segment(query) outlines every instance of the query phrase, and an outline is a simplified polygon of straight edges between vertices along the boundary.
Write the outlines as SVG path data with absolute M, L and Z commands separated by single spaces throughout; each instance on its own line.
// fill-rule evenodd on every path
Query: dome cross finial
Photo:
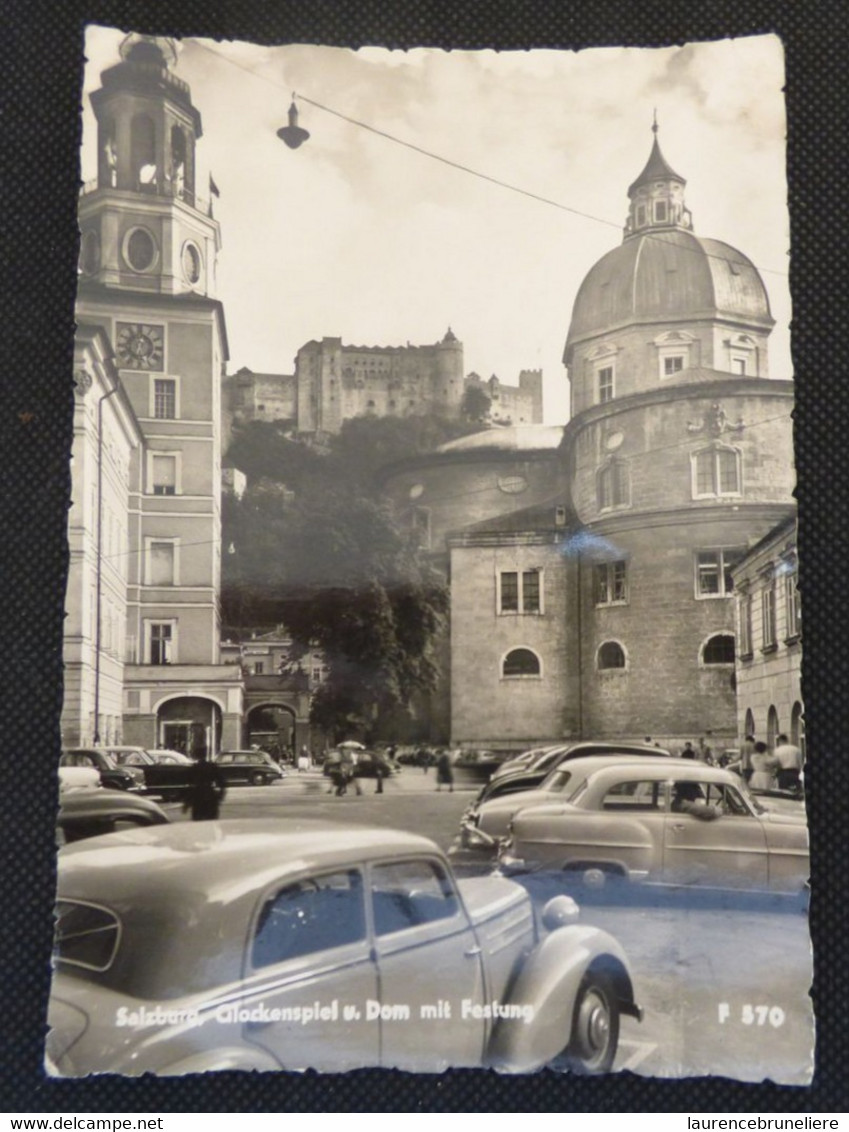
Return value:
M 657 136 L 658 130 L 657 111 L 656 106 L 653 111 L 653 117 L 652 132 Z

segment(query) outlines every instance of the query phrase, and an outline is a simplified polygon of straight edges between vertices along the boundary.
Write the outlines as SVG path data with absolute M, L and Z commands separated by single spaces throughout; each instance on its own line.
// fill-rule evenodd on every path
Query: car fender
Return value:
M 513 1072 L 527 1072 L 544 1066 L 564 1051 L 570 1040 L 575 1001 L 584 976 L 591 970 L 602 971 L 611 978 L 617 991 L 621 1011 L 641 1018 L 641 1011 L 635 1002 L 628 960 L 620 944 L 606 932 L 588 925 L 579 924 L 559 928 L 545 937 L 528 956 L 510 988 L 504 1006 L 513 1007 L 514 1017 L 501 1015 L 495 1027 L 488 1048 L 487 1063 L 496 1068 Z

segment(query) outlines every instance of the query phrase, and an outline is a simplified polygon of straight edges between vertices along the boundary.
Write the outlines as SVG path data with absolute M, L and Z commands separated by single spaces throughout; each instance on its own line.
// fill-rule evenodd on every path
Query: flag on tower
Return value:
M 213 178 L 211 174 L 209 176 L 209 189 L 210 195 L 220 198 L 220 191 Z

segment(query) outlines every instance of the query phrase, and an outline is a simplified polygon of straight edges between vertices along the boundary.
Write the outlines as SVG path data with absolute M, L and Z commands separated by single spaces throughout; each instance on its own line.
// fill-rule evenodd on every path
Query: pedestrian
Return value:
M 430 759 L 430 755 L 428 751 L 424 746 L 420 746 L 416 753 L 416 758 L 419 764 L 422 766 L 424 775 L 428 773 Z
M 381 753 L 377 752 L 374 755 L 374 764 L 376 783 L 376 787 L 375 794 L 384 794 L 383 779 L 388 770 Z
M 335 793 L 336 796 L 341 796 L 347 792 L 347 782 L 343 767 L 341 754 L 337 751 L 330 751 L 325 758 L 325 773 L 330 780 L 331 786 L 327 793 Z
M 775 773 L 779 765 L 778 760 L 769 752 L 766 744 L 760 741 L 755 743 L 751 758 L 753 772 L 749 781 L 749 786 L 756 790 L 769 790 L 775 787 Z
M 796 745 L 790 742 L 786 734 L 780 734 L 777 739 L 777 744 L 773 753 L 778 762 L 777 777 L 778 788 L 782 790 L 797 791 L 801 789 L 800 774 L 802 766 L 802 756 L 801 749 Z
M 453 792 L 454 786 L 453 770 L 452 766 L 450 753 L 443 749 L 437 759 L 437 791 L 441 790 L 442 785 L 447 785 L 450 792 Z
M 216 763 L 209 761 L 207 751 L 201 751 L 198 760 L 191 769 L 189 775 L 189 786 L 183 801 L 183 812 L 190 811 L 192 821 L 209 820 L 217 820 L 219 816 L 220 804 L 226 794 L 226 784 L 224 776 Z
M 358 796 L 362 796 L 362 789 L 356 773 L 356 768 L 354 759 L 349 750 L 346 749 L 341 760 L 341 768 L 344 775 L 346 790 L 342 792 L 347 792 L 347 786 L 353 785 Z
M 700 737 L 699 742 L 699 748 L 696 754 L 697 759 L 708 765 L 715 765 L 715 761 L 712 750 L 707 737 L 712 733 L 706 732 L 705 736 Z
M 303 745 L 298 759 L 297 768 L 299 773 L 309 771 L 311 765 L 311 761 L 309 751 L 306 745 Z
M 696 754 L 691 740 L 687 740 L 681 754 L 681 758 L 696 759 Z

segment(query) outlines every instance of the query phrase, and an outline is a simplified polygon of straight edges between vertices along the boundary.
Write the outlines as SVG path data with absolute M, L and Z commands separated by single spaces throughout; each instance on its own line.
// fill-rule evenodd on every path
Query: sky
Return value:
M 231 352 L 229 370 L 292 373 L 296 351 L 308 340 L 339 336 L 348 345 L 421 345 L 441 340 L 449 325 L 464 345 L 464 371 L 516 385 L 520 369 L 543 369 L 546 424 L 568 420 L 568 387 L 562 354 L 574 299 L 585 274 L 600 257 L 620 243 L 628 208 L 627 189 L 649 158 L 655 109 L 664 157 L 687 181 L 686 196 L 696 234 L 725 241 L 744 252 L 761 271 L 777 324 L 770 340 L 770 375 L 791 378 L 783 53 L 778 37 L 763 36 L 661 49 L 607 48 L 567 51 L 352 50 L 311 45 L 267 46 L 183 39 L 175 72 L 189 84 L 204 127 L 197 151 L 198 192 L 204 196 L 210 173 L 221 193 L 214 206 L 223 232 L 216 291 L 224 306 Z M 122 31 L 87 28 L 81 179 L 96 177 L 96 134 L 88 95 L 100 85 L 100 72 L 117 61 Z M 309 141 L 293 152 L 277 138 L 294 91 Z M 559 208 L 494 184 L 377 134 L 374 129 L 552 202 Z M 373 127 L 355 126 L 311 102 Z

